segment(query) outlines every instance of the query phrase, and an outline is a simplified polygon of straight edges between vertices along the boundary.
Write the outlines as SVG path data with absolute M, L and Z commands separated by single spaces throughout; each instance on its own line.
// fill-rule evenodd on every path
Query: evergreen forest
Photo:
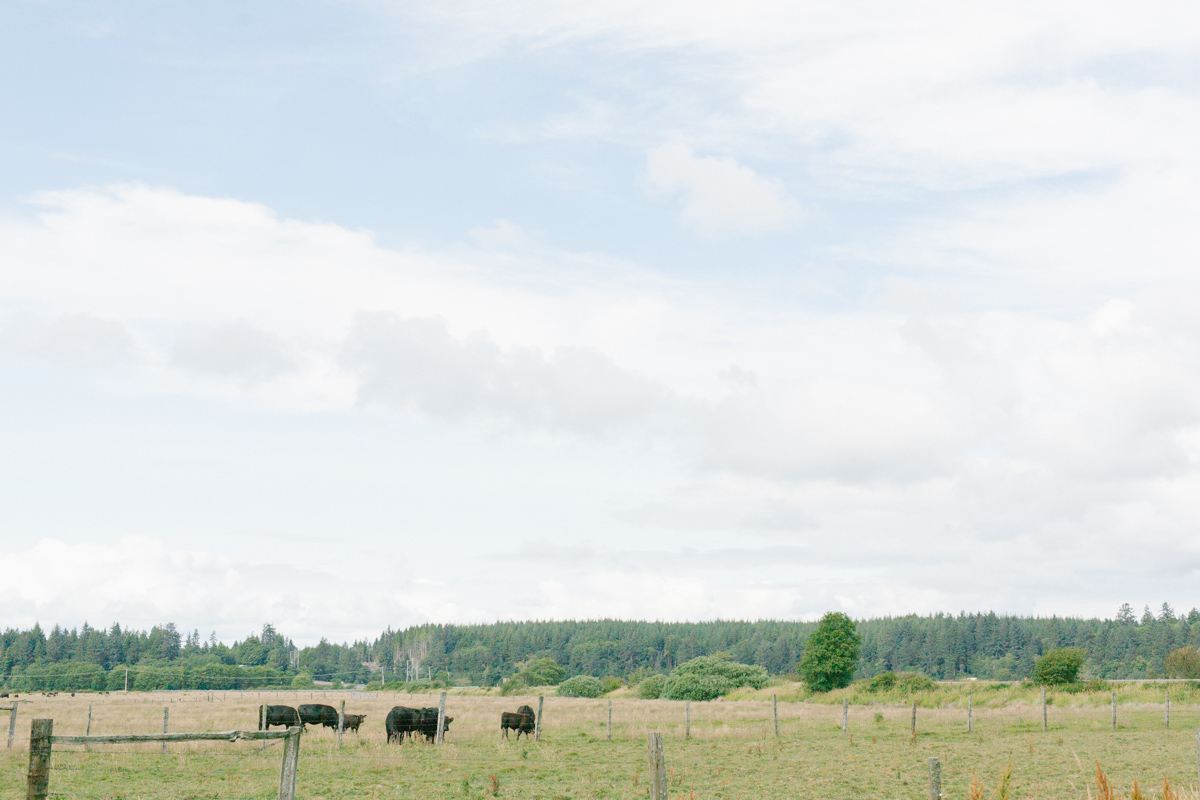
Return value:
M 566 677 L 585 675 L 635 682 L 699 656 L 724 654 L 741 663 L 762 666 L 771 676 L 793 676 L 815 622 L 755 621 L 664 622 L 591 620 L 587 621 L 520 621 L 465 625 L 429 624 L 382 632 L 375 640 L 337 644 L 324 640 L 303 648 L 270 625 L 231 645 L 165 624 L 143 631 L 112 627 L 6 629 L 0 636 L 0 686 L 11 690 L 234 689 L 281 686 L 302 687 L 325 681 L 346 684 L 408 683 L 497 686 L 539 659 L 551 659 Z M 855 623 L 862 645 L 855 678 L 868 678 L 886 671 L 916 671 L 941 680 L 964 678 L 1015 680 L 1030 677 L 1036 658 L 1053 647 L 1081 647 L 1086 655 L 1084 675 L 1095 678 L 1166 678 L 1164 661 L 1172 649 L 1200 646 L 1200 610 L 1178 615 L 1165 603 L 1156 615 L 1148 607 L 1139 618 L 1126 603 L 1113 619 L 1021 617 L 986 613 L 875 618 Z

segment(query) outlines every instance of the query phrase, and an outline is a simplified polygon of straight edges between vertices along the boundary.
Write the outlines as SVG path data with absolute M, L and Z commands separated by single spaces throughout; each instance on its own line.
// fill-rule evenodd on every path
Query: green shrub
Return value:
M 600 680 L 591 676 L 580 675 L 567 679 L 559 684 L 557 690 L 557 696 L 596 698 L 602 694 L 602 685 Z
M 1170 678 L 1200 678 L 1200 652 L 1194 647 L 1181 647 L 1170 652 L 1166 657 L 1164 664 L 1165 671 Z
M 291 687 L 295 689 L 310 689 L 314 687 L 313 677 L 307 673 L 299 673 L 294 676 L 291 682 Z
M 550 658 L 541 658 L 519 665 L 518 677 L 522 679 L 527 686 L 545 686 L 556 685 L 562 682 L 566 676 L 566 670 Z
M 932 679 L 920 672 L 883 672 L 864 682 L 863 689 L 870 693 L 879 693 L 897 690 L 905 694 L 922 691 L 928 691 L 935 688 L 935 683 Z
M 896 676 L 894 672 L 889 671 L 878 674 L 867 680 L 864 687 L 865 691 L 872 693 L 876 693 L 889 691 L 894 688 L 896 681 Z
M 636 694 L 639 699 L 657 699 L 663 696 L 663 692 L 666 681 L 666 676 L 659 674 L 651 674 L 640 682 L 637 686 Z
M 848 616 L 839 612 L 829 612 L 822 617 L 815 630 L 808 638 L 799 668 L 800 675 L 808 688 L 814 692 L 825 692 L 849 685 L 853 677 L 860 650 L 860 641 L 855 624 Z
M 610 676 L 601 679 L 601 690 L 603 694 L 607 694 L 620 688 L 624 685 L 623 681 L 615 677 Z
M 675 700 L 710 700 L 728 693 L 734 689 L 746 686 L 758 689 L 766 685 L 769 677 L 765 669 L 759 666 L 742 664 L 715 656 L 700 656 L 676 667 L 667 678 L 663 690 L 663 697 Z
M 527 689 L 527 685 L 523 679 L 518 675 L 505 680 L 502 685 L 500 695 L 505 696 L 518 695 L 523 693 Z
M 1074 683 L 1084 662 L 1084 651 L 1079 648 L 1056 648 L 1048 651 L 1038 659 L 1034 666 L 1032 682 L 1037 685 L 1054 685 Z

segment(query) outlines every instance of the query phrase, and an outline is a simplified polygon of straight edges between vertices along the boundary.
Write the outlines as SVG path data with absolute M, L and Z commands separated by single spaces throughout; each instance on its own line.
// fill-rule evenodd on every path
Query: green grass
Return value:
M 928 757 L 941 759 L 944 797 L 964 799 L 973 774 L 979 774 L 989 797 L 1007 764 L 1013 765 L 1012 797 L 1087 799 L 1098 761 L 1120 793 L 1128 795 L 1135 778 L 1146 797 L 1156 796 L 1164 776 L 1188 797 L 1196 798 L 1197 768 L 1194 728 L 1200 725 L 1200 707 L 1174 702 L 1171 730 L 1164 730 L 1161 705 L 1139 704 L 1119 708 L 1120 730 L 1112 732 L 1106 705 L 1051 706 L 1049 731 L 1041 731 L 1041 706 L 1018 699 L 1005 708 L 981 705 L 976 694 L 974 731 L 965 731 L 965 710 L 953 706 L 919 711 L 917 737 L 909 735 L 909 704 L 851 706 L 849 735 L 840 732 L 841 708 L 815 703 L 779 703 L 781 738 L 774 738 L 770 701 L 692 703 L 692 738 L 684 740 L 682 702 L 614 700 L 614 742 L 606 741 L 606 700 L 546 698 L 546 726 L 541 743 L 504 741 L 497 732 L 499 711 L 534 698 L 449 697 L 449 711 L 456 718 L 444 747 L 415 743 L 398 746 L 385 744 L 381 719 L 391 705 L 430 705 L 436 699 L 420 696 L 348 697 L 347 709 L 370 714 L 361 736 L 348 734 L 340 750 L 331 731 L 308 731 L 303 737 L 297 796 L 304 798 L 490 798 L 494 775 L 500 798 L 645 798 L 647 793 L 646 733 L 652 730 L 663 733 L 672 798 L 801 798 L 927 798 Z M 198 743 L 174 746 L 165 757 L 156 745 L 56 748 L 50 792 L 66 798 L 274 798 L 281 759 L 279 745 Z M 93 733 L 152 731 L 161 727 L 161 706 L 170 700 L 173 731 L 253 727 L 254 708 L 269 696 L 230 694 L 224 703 L 201 701 L 198 695 L 37 699 L 19 727 L 17 746 L 0 756 L 0 798 L 23 795 L 29 718 L 53 716 L 58 733 L 80 733 L 89 700 L 97 705 Z M 309 702 L 290 693 L 271 702 Z M 337 705 L 332 691 L 324 701 Z

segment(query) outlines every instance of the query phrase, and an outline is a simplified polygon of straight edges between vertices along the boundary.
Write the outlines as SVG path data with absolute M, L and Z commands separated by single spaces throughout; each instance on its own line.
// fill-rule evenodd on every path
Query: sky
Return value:
M 830 609 L 864 617 L 968 611 L 1113 617 L 1119 604 L 1200 606 L 1200 148 L 1200 9 L 1189 3 L 624 2 L 301 0 L 285 3 L 15 0 L 0 8 L 0 625 L 176 625 L 234 639 L 270 623 L 300 643 L 373 637 L 388 626 L 518 619 L 814 619 Z

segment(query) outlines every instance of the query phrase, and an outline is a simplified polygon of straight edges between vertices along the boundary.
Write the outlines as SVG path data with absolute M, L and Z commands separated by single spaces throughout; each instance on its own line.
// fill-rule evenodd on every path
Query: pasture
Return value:
M 683 702 L 619 698 L 612 701 L 612 741 L 607 741 L 607 701 L 546 697 L 542 741 L 504 741 L 499 732 L 499 714 L 525 703 L 536 706 L 536 698 L 450 693 L 446 712 L 454 719 L 443 747 L 413 741 L 400 746 L 386 744 L 383 721 L 391 706 L 436 706 L 438 696 L 383 693 L 289 692 L 186 692 L 59 696 L 23 695 L 14 747 L 0 755 L 0 797 L 23 797 L 31 718 L 53 717 L 55 734 L 83 734 L 92 703 L 92 734 L 160 733 L 166 705 L 172 732 L 255 729 L 258 704 L 347 703 L 347 712 L 368 714 L 360 734 L 347 733 L 340 749 L 333 730 L 308 728 L 302 739 L 297 796 L 303 798 L 643 798 L 647 796 L 646 735 L 653 730 L 663 734 L 671 796 L 691 800 L 714 798 L 927 798 L 929 757 L 941 759 L 944 797 L 965 798 L 974 774 L 991 797 L 1003 772 L 1011 764 L 1010 798 L 1086 798 L 1096 796 L 1094 777 L 1098 761 L 1120 795 L 1128 795 L 1136 778 L 1145 797 L 1160 797 L 1164 776 L 1183 797 L 1197 797 L 1196 727 L 1200 726 L 1200 706 L 1174 702 L 1170 729 L 1165 729 L 1161 702 L 1120 705 L 1118 730 L 1112 732 L 1107 697 L 1052 697 L 1048 731 L 1042 731 L 1041 704 L 1016 699 L 992 706 L 976 697 L 972 732 L 966 732 L 966 709 L 956 702 L 919 710 L 916 737 L 910 734 L 910 702 L 850 706 L 848 734 L 841 731 L 842 706 L 810 702 L 779 702 L 779 739 L 775 738 L 770 697 L 691 704 L 690 738 L 685 739 Z M 281 749 L 275 742 L 170 744 L 164 756 L 159 744 L 54 746 L 50 791 L 63 798 L 274 798 L 278 781 Z

